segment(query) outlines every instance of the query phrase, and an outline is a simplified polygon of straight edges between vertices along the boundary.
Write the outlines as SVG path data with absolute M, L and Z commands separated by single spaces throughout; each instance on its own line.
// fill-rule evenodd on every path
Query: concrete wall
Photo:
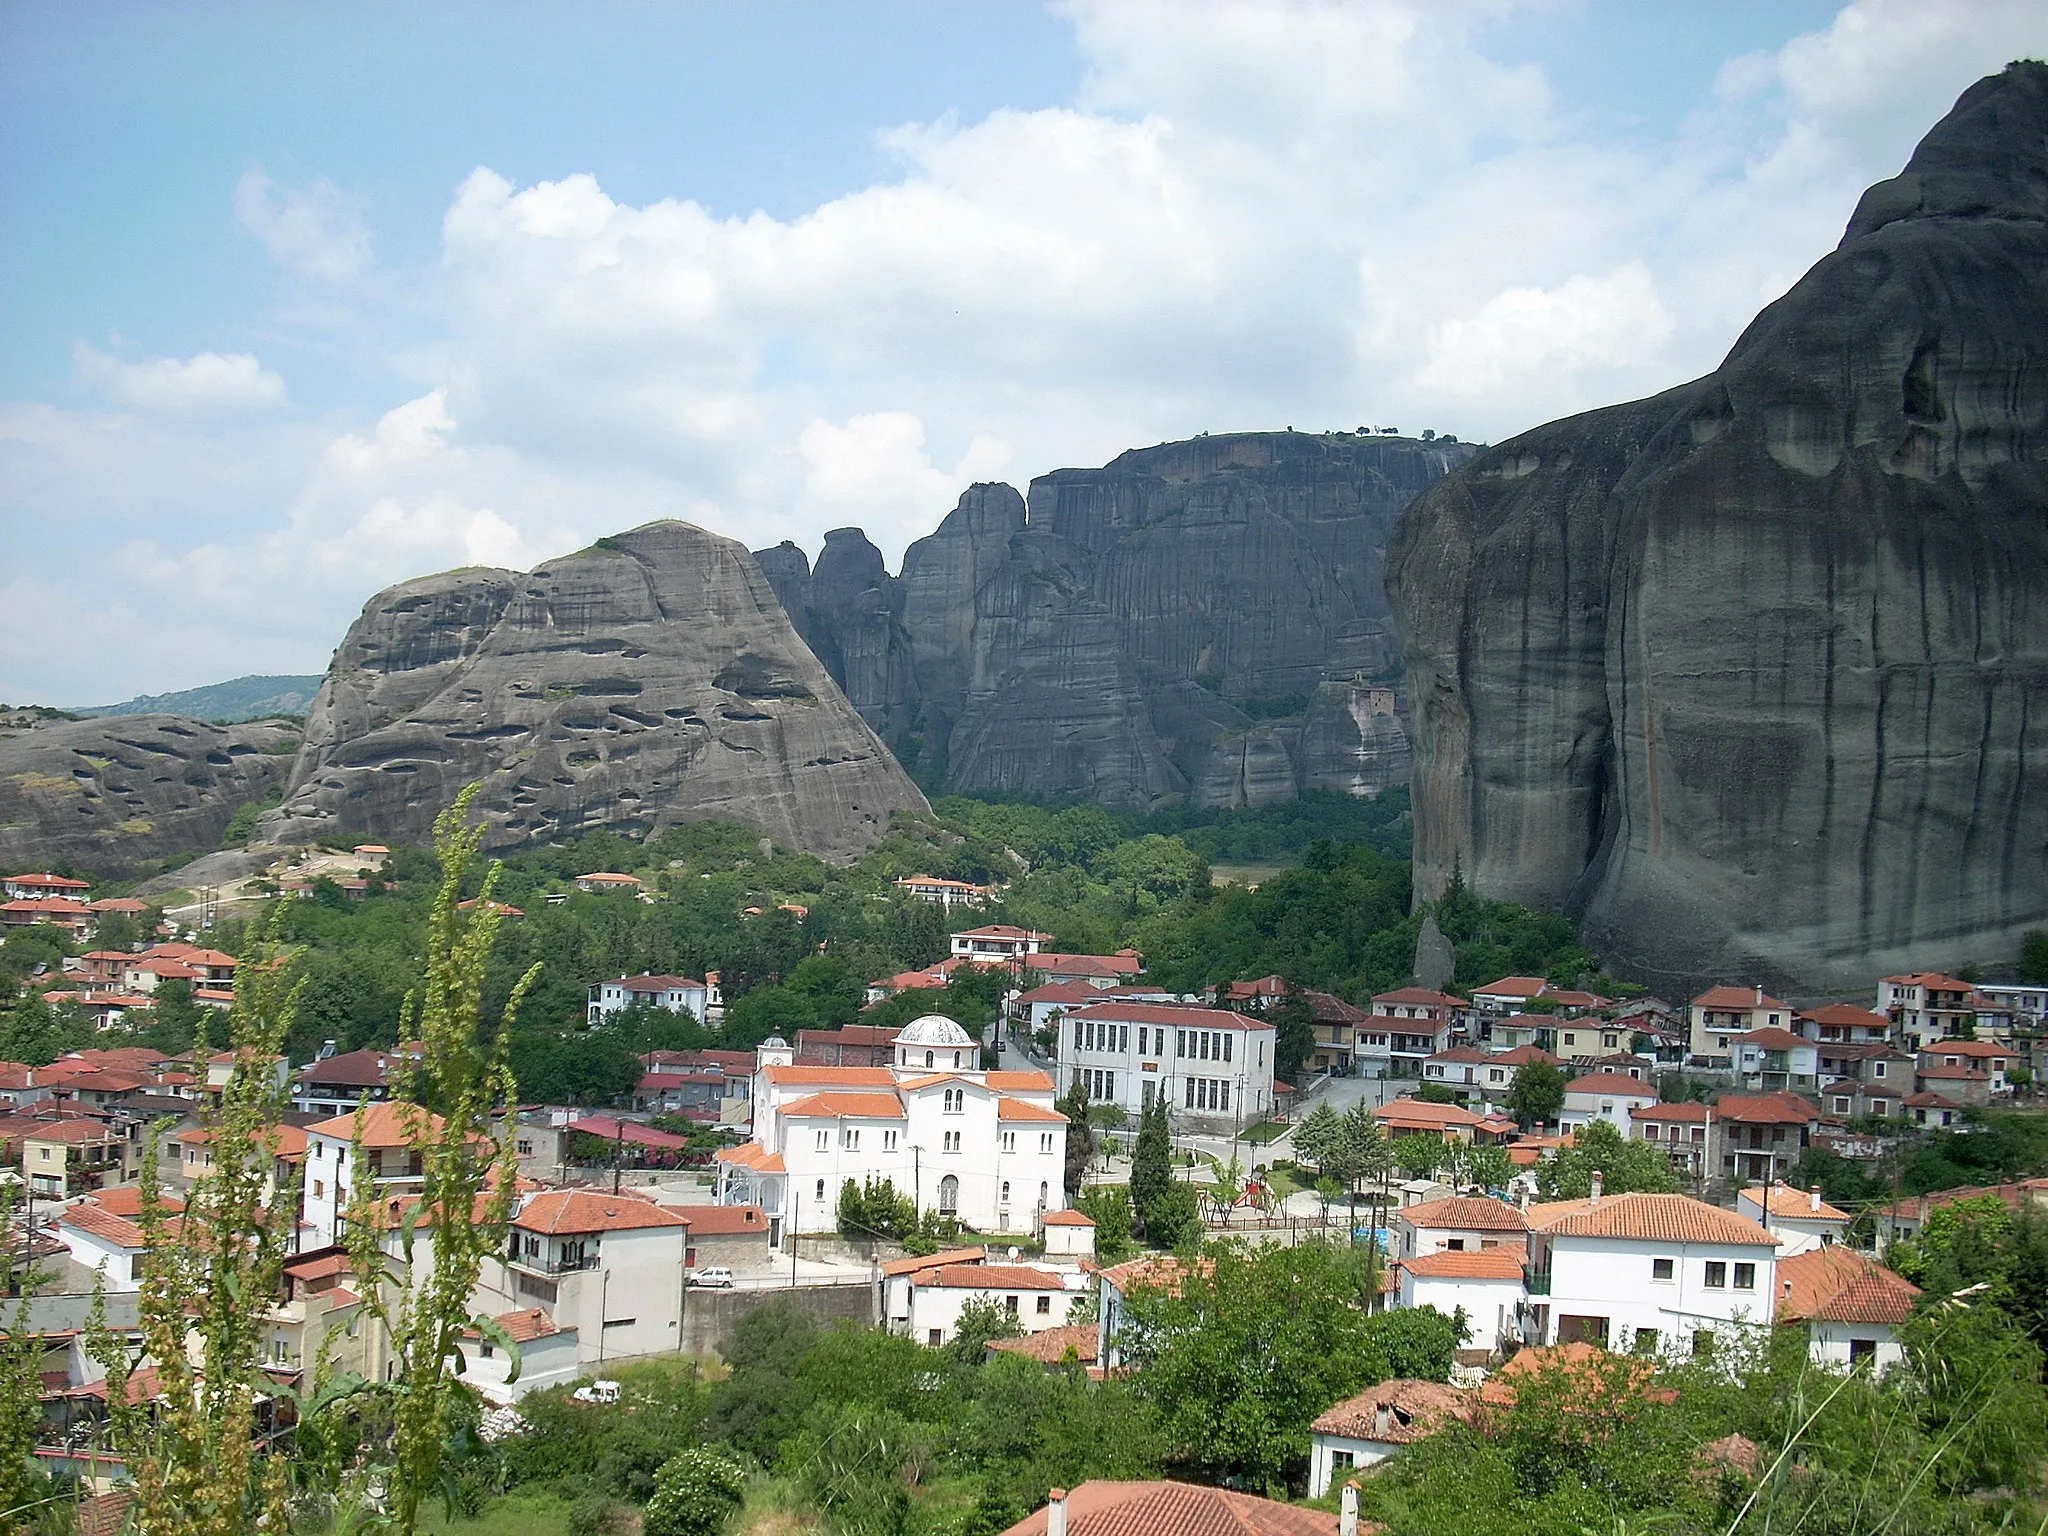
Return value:
M 773 1300 L 786 1300 L 807 1310 L 824 1326 L 844 1319 L 864 1328 L 879 1323 L 879 1312 L 873 1286 L 862 1284 L 721 1290 L 692 1288 L 685 1295 L 680 1348 L 689 1353 L 722 1353 L 739 1319 L 755 1308 Z

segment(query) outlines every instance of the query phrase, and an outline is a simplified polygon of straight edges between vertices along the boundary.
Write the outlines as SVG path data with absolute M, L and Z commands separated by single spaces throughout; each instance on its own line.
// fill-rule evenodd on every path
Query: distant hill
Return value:
M 69 713 L 83 717 L 159 713 L 224 723 L 237 723 L 281 715 L 305 715 L 322 680 L 322 676 L 250 675 L 207 686 L 156 696 L 142 696 L 111 705 L 70 709 Z

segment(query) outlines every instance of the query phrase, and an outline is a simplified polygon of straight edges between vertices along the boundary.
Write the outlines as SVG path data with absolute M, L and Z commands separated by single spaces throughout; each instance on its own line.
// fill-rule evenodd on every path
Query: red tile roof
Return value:
M 1644 1106 L 1632 1106 L 1630 1112 L 1631 1118 L 1641 1120 L 1653 1120 L 1666 1123 L 1706 1123 L 1711 1113 L 1708 1105 L 1696 1102 L 1681 1103 L 1660 1103 Z
M 307 1133 L 345 1141 L 355 1141 L 360 1130 L 361 1143 L 366 1149 L 383 1150 L 424 1145 L 439 1133 L 444 1123 L 442 1117 L 415 1104 L 387 1101 L 364 1106 L 347 1114 L 320 1121 L 305 1128 Z
M 748 1141 L 737 1146 L 719 1149 L 714 1155 L 714 1161 L 768 1173 L 786 1173 L 786 1164 L 781 1154 L 774 1154 L 759 1143 Z
M 1338 1516 L 1223 1489 L 1165 1481 L 1119 1482 L 1090 1480 L 1066 1494 L 1067 1536 L 1336 1536 Z M 1046 1536 L 1048 1511 L 1041 1509 L 1010 1527 L 1002 1536 Z
M 1655 1086 L 1639 1079 L 1615 1072 L 1593 1072 L 1570 1080 L 1565 1087 L 1566 1094 L 1609 1094 L 1644 1097 L 1654 1100 L 1659 1092 Z
M 557 1190 L 535 1195 L 523 1204 L 511 1224 L 523 1230 L 547 1234 L 571 1234 L 687 1226 L 686 1219 L 673 1211 L 642 1200 L 576 1190 Z
M 676 1206 L 664 1207 L 687 1220 L 692 1237 L 767 1232 L 768 1224 L 763 1209 L 755 1205 L 731 1206 Z
M 985 1073 L 985 1080 L 989 1088 L 1006 1093 L 1014 1093 L 1035 1091 L 1050 1092 L 1054 1089 L 1054 1083 L 1048 1075 L 1036 1070 L 996 1070 Z
M 1311 1433 L 1402 1445 L 1418 1441 L 1445 1422 L 1468 1419 L 1479 1404 L 1476 1393 L 1439 1383 L 1413 1379 L 1398 1379 L 1382 1382 L 1332 1407 L 1310 1424 Z
M 1374 1111 L 1374 1117 L 1387 1126 L 1409 1125 L 1436 1128 L 1474 1126 L 1482 1121 L 1482 1115 L 1458 1105 L 1434 1103 L 1404 1096 L 1391 1101 Z
M 1066 1116 L 1058 1111 L 1023 1100 L 1005 1096 L 997 1099 L 997 1119 L 1004 1121 L 1025 1121 L 1066 1123 Z
M 986 1256 L 985 1247 L 975 1246 L 943 1251 L 928 1255 L 914 1255 L 886 1262 L 883 1266 L 884 1275 L 893 1277 L 953 1265 L 978 1262 Z
M 1680 1194 L 1620 1193 L 1593 1200 L 1568 1200 L 1535 1204 L 1527 1211 L 1531 1229 L 1559 1236 L 1632 1239 L 1642 1241 L 1702 1243 L 1776 1248 L 1776 1238 L 1756 1223 L 1733 1213 Z
M 1465 1000 L 1452 995 L 1420 987 L 1405 987 L 1371 997 L 1372 1003 L 1394 1006 L 1431 1006 L 1462 1010 L 1466 1005 Z
M 1907 1320 L 1920 1293 L 1919 1288 L 1867 1257 L 1835 1245 L 1813 1249 L 1777 1264 L 1779 1289 L 1774 1315 L 1780 1321 L 1808 1320 L 1897 1324 Z
M 1739 1011 L 1759 1009 L 1790 1010 L 1787 1003 L 1762 992 L 1760 988 L 1731 986 L 1712 987 L 1693 999 L 1690 1006 L 1713 1011 Z
M 1736 1036 L 1736 1043 L 1750 1045 L 1766 1050 L 1789 1050 L 1801 1048 L 1813 1048 L 1813 1043 L 1785 1029 L 1767 1027 Z
M 1786 1091 L 1755 1096 L 1722 1095 L 1712 1107 L 1715 1118 L 1722 1121 L 1755 1124 L 1806 1124 L 1818 1118 L 1818 1110 L 1812 1103 Z
M 1043 1219 L 1044 1224 L 1050 1226 L 1069 1226 L 1094 1228 L 1096 1224 L 1093 1219 L 1078 1210 L 1063 1209 L 1046 1213 Z
M 794 1064 L 790 1065 L 772 1065 L 763 1069 L 768 1082 L 775 1085 L 808 1086 L 822 1089 L 894 1088 L 895 1084 L 894 1072 L 885 1067 L 816 1066 Z
M 1486 985 L 1473 987 L 1474 997 L 1482 995 L 1533 998 L 1544 992 L 1549 985 L 1544 978 L 1521 976 L 1507 976 Z
M 1400 1267 L 1422 1278 L 1465 1279 L 1522 1282 L 1526 1253 L 1519 1247 L 1502 1248 L 1461 1251 L 1446 1250 L 1396 1261 Z
M 1528 1229 L 1527 1220 L 1518 1208 L 1504 1201 L 1487 1198 L 1454 1196 L 1408 1206 L 1395 1213 L 1399 1219 L 1418 1229 L 1489 1230 L 1522 1232 Z
M 991 1341 L 990 1348 L 1007 1353 L 1013 1353 L 1048 1364 L 1057 1364 L 1071 1357 L 1083 1364 L 1094 1364 L 1098 1357 L 1098 1330 L 1095 1324 L 1087 1323 L 1045 1329 L 1022 1338 Z
M 886 1120 L 903 1120 L 907 1112 L 895 1093 L 823 1092 L 805 1097 L 783 1106 L 780 1113 L 791 1118 L 852 1118 Z
M 1802 1012 L 1798 1015 L 1801 1019 L 1823 1025 L 1839 1027 L 1857 1027 L 1887 1031 L 1891 1028 L 1891 1019 L 1848 1003 L 1838 1003 Z
M 1059 1291 L 1065 1288 L 1058 1273 L 1023 1265 L 974 1263 L 949 1265 L 917 1272 L 914 1283 L 946 1289 L 1026 1290 Z
M 540 1307 L 502 1313 L 491 1319 L 516 1343 L 525 1343 L 554 1335 L 560 1331 L 556 1323 Z

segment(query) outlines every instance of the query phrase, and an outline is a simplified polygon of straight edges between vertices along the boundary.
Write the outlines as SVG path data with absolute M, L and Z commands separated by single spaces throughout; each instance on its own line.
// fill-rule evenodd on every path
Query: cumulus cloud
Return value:
M 1201 430 L 1397 422 L 1491 441 L 1565 413 L 1654 391 L 1713 367 L 1754 313 L 1833 245 L 1864 184 L 1897 171 L 1918 136 L 1973 79 L 2047 43 L 2036 0 L 1854 0 L 1825 28 L 1770 55 L 1731 62 L 1683 129 L 1662 139 L 1605 136 L 1559 99 L 1540 69 L 1490 56 L 1491 31 L 1512 0 L 1065 0 L 1087 75 L 1074 100 L 1049 108 L 889 126 L 877 133 L 892 174 L 793 217 L 718 217 L 686 194 L 634 206 L 583 173 L 523 186 L 481 167 L 451 197 L 437 261 L 421 272 L 379 274 L 390 301 L 359 325 L 407 385 L 323 421 L 293 415 L 274 376 L 240 354 L 136 365 L 83 354 L 79 374 L 128 415 L 31 410 L 0 418 L 0 477 L 35 487 L 35 505 L 123 509 L 138 608 L 170 634 L 242 630 L 321 656 L 375 586 L 451 563 L 527 564 L 654 516 L 681 516 L 760 546 L 859 521 L 890 557 L 933 527 L 970 479 L 1028 476 Z M 234 193 L 241 220 L 304 285 L 359 305 L 375 258 L 359 204 L 324 180 L 290 191 L 251 171 Z M 218 421 L 174 447 L 174 413 L 140 403 L 205 383 L 243 403 L 231 454 Z M 146 687 L 203 681 L 196 667 L 171 675 L 152 646 Z M 175 464 L 189 477 L 151 492 L 141 464 Z M 108 454 L 95 491 L 85 444 Z M 0 696 L 27 691 L 0 668 Z
M 252 169 L 244 174 L 234 190 L 234 210 L 242 226 L 262 243 L 274 261 L 303 280 L 339 286 L 353 282 L 373 264 L 372 240 L 362 217 L 361 201 L 346 194 L 325 177 L 318 177 L 305 189 L 276 191 L 262 170 Z
M 187 359 L 159 358 L 130 363 L 78 343 L 73 348 L 74 367 L 79 379 L 117 405 L 158 415 L 195 418 L 274 410 L 287 403 L 284 380 L 249 354 L 202 353 Z

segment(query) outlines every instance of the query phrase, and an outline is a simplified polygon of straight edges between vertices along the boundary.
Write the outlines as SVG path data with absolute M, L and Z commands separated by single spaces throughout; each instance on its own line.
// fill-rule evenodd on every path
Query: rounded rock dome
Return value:
M 918 1018 L 905 1027 L 896 1038 L 897 1046 L 948 1047 L 972 1047 L 978 1043 L 956 1021 L 943 1015 L 933 1014 Z

